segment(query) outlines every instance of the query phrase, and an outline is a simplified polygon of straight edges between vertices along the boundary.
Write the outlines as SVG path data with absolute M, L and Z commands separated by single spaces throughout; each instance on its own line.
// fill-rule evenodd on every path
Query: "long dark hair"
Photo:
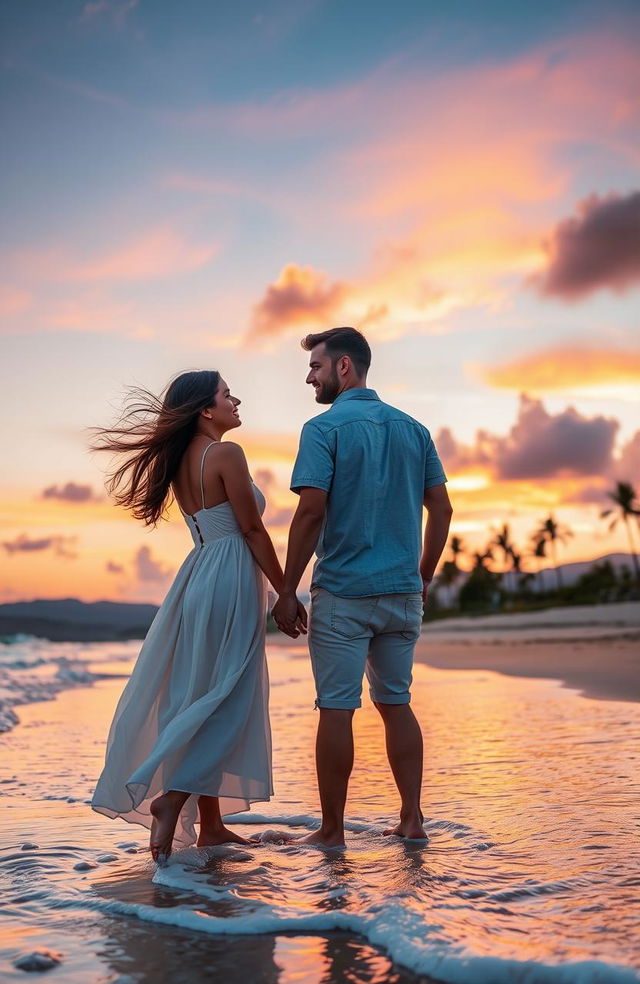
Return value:
M 106 488 L 117 504 L 129 509 L 135 518 L 143 520 L 146 526 L 156 526 L 165 513 L 172 500 L 171 484 L 176 475 L 184 453 L 196 431 L 200 411 L 213 405 L 221 374 L 212 370 L 183 372 L 173 379 L 160 397 L 141 387 L 133 387 L 128 390 L 124 408 L 115 425 L 107 428 L 93 428 L 91 450 L 112 452 L 119 456 L 121 463 L 114 466 L 107 474 Z

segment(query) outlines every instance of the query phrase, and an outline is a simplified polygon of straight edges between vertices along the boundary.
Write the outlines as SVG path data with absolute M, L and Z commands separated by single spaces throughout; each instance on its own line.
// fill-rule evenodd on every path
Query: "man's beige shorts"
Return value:
M 314 587 L 311 592 L 311 604 L 308 639 L 317 696 L 316 707 L 333 709 L 354 709 L 361 706 L 362 682 L 365 671 L 369 683 L 371 700 L 385 704 L 409 704 L 415 644 L 420 634 L 423 610 L 421 593 L 380 595 L 357 598 L 347 598 L 334 595 L 322 588 Z

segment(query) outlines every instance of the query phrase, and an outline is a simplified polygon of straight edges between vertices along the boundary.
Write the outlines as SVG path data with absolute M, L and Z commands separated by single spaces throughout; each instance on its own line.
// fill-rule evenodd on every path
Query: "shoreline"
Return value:
M 425 623 L 415 651 L 415 662 L 441 669 L 473 671 L 484 670 L 522 678 L 556 680 L 590 699 L 635 702 L 640 701 L 640 601 L 585 607 L 577 606 L 524 613 L 511 613 L 450 619 L 445 626 L 439 621 Z M 272 635 L 267 642 L 272 645 L 306 647 L 306 639 L 292 640 L 282 635 L 277 641 Z

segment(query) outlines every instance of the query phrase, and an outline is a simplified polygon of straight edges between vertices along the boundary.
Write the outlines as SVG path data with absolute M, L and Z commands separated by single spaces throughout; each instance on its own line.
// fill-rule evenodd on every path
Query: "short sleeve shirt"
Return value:
M 381 401 L 374 389 L 356 388 L 340 394 L 330 409 L 304 424 L 290 488 L 297 493 L 304 487 L 320 488 L 328 493 L 326 515 L 317 546 L 312 584 L 344 598 L 421 591 L 422 583 L 419 571 L 424 490 L 446 482 L 446 476 L 429 431 L 415 419 Z

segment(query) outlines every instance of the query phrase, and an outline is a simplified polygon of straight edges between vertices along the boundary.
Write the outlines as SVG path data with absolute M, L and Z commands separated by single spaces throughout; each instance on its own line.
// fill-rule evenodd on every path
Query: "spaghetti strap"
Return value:
M 208 451 L 214 444 L 219 442 L 213 441 L 205 448 L 202 455 L 200 473 L 200 479 L 201 497 L 202 509 L 206 508 L 205 505 L 204 488 L 203 479 L 205 459 Z

